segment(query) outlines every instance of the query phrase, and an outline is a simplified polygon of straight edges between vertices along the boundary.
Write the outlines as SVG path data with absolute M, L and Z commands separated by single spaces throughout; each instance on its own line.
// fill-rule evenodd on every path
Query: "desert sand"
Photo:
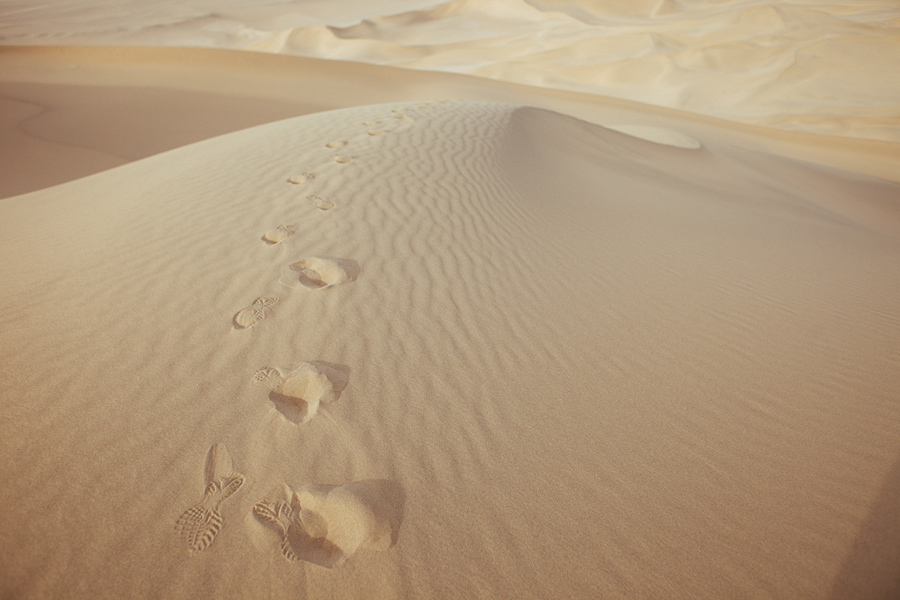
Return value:
M 888 77 L 900 14 L 888 1 L 853 4 L 609 2 L 601 13 L 591 3 L 490 1 L 272 4 L 197 0 L 119 12 L 102 0 L 69 3 L 0 2 L 0 370 L 0 474 L 0 597 L 26 598 L 896 598 L 900 593 L 900 152 L 896 82 Z M 742 98 L 716 103 L 705 92 L 722 83 L 712 74 L 621 43 L 619 60 L 667 62 L 663 77 L 610 66 L 600 48 L 617 36 L 665 49 L 678 37 L 683 60 L 714 57 Z M 770 57 L 793 55 L 804 84 L 755 63 L 733 23 L 771 35 Z M 838 38 L 873 55 L 835 50 Z

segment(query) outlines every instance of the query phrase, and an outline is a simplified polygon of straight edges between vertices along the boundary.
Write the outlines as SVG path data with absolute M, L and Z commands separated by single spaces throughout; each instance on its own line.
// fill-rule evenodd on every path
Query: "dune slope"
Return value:
M 619 98 L 785 130 L 899 142 L 900 130 L 896 98 L 900 97 L 900 80 L 894 75 L 900 59 L 900 9 L 894 0 L 858 0 L 854 2 L 791 0 L 603 0 L 385 0 L 375 3 L 350 0 L 242 0 L 164 0 L 149 8 L 133 0 L 124 11 L 120 0 L 46 0 L 36 5 L 22 0 L 7 0 L 0 9 L 0 43 L 20 45 L 141 45 L 240 49 L 476 75 L 483 78 Z
M 0 452 L 9 459 L 0 468 L 2 595 L 18 597 L 506 597 L 839 597 L 849 589 L 860 598 L 895 591 L 896 539 L 871 523 L 892 514 L 898 456 L 900 298 L 900 185 L 738 149 L 700 137 L 689 147 L 656 143 L 540 109 L 478 102 L 415 102 L 344 109 L 268 124 L 173 150 L 73 182 L 0 202 L 0 395 Z
M 900 143 L 809 134 L 747 125 L 613 98 L 527 86 L 449 73 L 436 73 L 365 64 L 238 51 L 181 48 L 0 46 L 0 198 L 52 186 L 191 142 L 288 117 L 353 106 L 439 97 L 520 104 L 553 110 L 594 123 L 682 144 L 692 136 L 852 171 L 900 183 Z

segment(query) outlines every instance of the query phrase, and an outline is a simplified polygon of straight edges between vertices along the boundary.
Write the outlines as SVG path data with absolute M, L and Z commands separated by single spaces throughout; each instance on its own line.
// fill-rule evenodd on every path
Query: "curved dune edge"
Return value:
M 593 123 L 635 123 L 678 131 L 711 144 L 722 143 L 839 168 L 892 181 L 900 181 L 900 144 L 789 132 L 735 123 L 611 98 L 504 83 L 460 75 L 414 71 L 388 67 L 236 51 L 175 48 L 50 46 L 46 47 L 0 47 L 0 101 L 9 120 L 0 124 L 0 196 L 9 196 L 57 184 L 216 135 L 288 117 L 363 104 L 447 98 L 526 104 L 568 114 Z M 132 110 L 142 110 L 143 119 L 134 119 Z
M 557 112 L 502 103 L 418 101 L 355 107 L 275 122 L 186 146 L 65 184 L 0 202 L 1 402 L 0 439 L 10 460 L 0 462 L 0 555 L 6 557 L 0 589 L 7 595 L 63 597 L 80 585 L 90 597 L 248 598 L 478 597 L 665 597 L 872 597 L 894 584 L 900 549 L 892 522 L 896 497 L 898 371 L 900 227 L 896 184 L 704 140 L 704 152 L 688 152 L 632 138 Z M 338 257 L 359 266 L 353 282 L 319 291 L 282 285 L 281 278 L 299 258 Z M 274 247 L 260 240 L 277 223 L 297 224 L 293 234 Z M 304 362 L 325 376 L 282 384 Z M 338 165 L 325 145 L 337 139 L 355 160 Z M 340 199 L 335 210 L 322 211 L 306 198 L 310 193 Z M 265 318 L 235 328 L 235 313 L 246 309 Z M 385 136 L 368 135 L 372 120 L 391 123 Z M 288 182 L 296 173 L 316 173 L 300 185 Z
M 703 146 L 700 141 L 677 131 L 656 127 L 626 124 L 622 125 L 604 125 L 606 128 L 647 141 L 679 148 L 696 150 Z
M 633 100 L 735 120 L 745 120 L 791 130 L 900 142 L 900 122 L 895 111 L 900 82 L 894 75 L 900 60 L 900 8 L 894 0 L 869 0 L 862 2 L 783 0 L 693 0 L 689 3 L 670 0 L 388 0 L 366 3 L 352 0 L 321 2 L 211 2 L 207 0 L 166 1 L 151 11 L 103 11 L 104 3 L 52 0 L 21 10 L 7 10 L 0 31 L 0 42 L 19 44 L 103 44 L 225 48 L 354 61 L 430 71 L 465 73 L 483 78 Z

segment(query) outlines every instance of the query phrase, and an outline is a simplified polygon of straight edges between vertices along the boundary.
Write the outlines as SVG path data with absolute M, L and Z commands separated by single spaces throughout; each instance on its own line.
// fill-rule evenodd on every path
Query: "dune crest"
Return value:
M 698 140 L 679 132 L 673 130 L 655 127 L 640 125 L 605 125 L 606 128 L 635 137 L 656 143 L 686 149 L 699 149 L 703 146 Z
M 431 7 L 366 19 L 347 28 L 322 25 L 280 31 L 270 39 L 247 46 L 252 50 L 313 57 L 321 56 L 408 68 L 471 74 L 504 81 L 615 97 L 790 130 L 900 141 L 900 120 L 878 107 L 892 106 L 900 95 L 900 84 L 888 74 L 900 58 L 900 44 L 897 37 L 900 10 L 888 1 L 851 7 L 835 2 L 811 6 L 799 1 L 760 4 L 753 1 L 679 3 L 668 0 L 589 2 L 582 0 L 454 0 Z

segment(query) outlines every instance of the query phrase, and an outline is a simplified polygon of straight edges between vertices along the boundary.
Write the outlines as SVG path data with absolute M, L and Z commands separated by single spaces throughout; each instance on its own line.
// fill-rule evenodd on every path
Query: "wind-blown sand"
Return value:
M 795 0 L 604 0 L 600 2 L 570 0 L 396 0 L 362 3 L 352 0 L 270 2 L 266 0 L 157 0 L 152 7 L 130 2 L 128 11 L 118 7 L 122 2 L 49 0 L 34 6 L 21 0 L 6 0 L 28 8 L 12 11 L 0 26 L 0 44 L 156 45 L 242 49 L 475 75 L 491 79 L 614 97 L 788 130 L 900 142 L 900 116 L 897 111 L 900 83 L 895 66 L 900 63 L 900 7 L 892 0 L 821 1 Z
M 4 125 L 3 156 L 30 148 L 13 184 L 36 191 L 0 199 L 0 476 L 0 596 L 17 598 L 892 598 L 900 595 L 900 203 L 897 143 L 771 129 L 572 91 L 541 89 L 461 75 L 255 53 L 191 48 L 5 48 L 0 54 Z
M 7 590 L 22 596 L 57 595 L 73 588 L 94 597 L 288 594 L 470 597 L 613 595 L 825 597 L 843 581 L 876 586 L 891 582 L 860 577 L 853 548 L 900 446 L 895 420 L 900 232 L 896 185 L 725 148 L 682 149 L 648 142 L 546 111 L 489 103 L 366 106 L 279 122 L 178 149 L 45 191 L 4 200 L 2 218 L 3 282 L 4 454 L 17 459 L 5 468 L 2 523 Z M 400 490 L 383 503 L 402 516 L 392 550 L 354 554 L 341 568 L 299 567 L 280 556 L 278 532 L 253 517 L 252 505 L 311 484 L 343 485 L 374 479 Z M 289 419 L 255 375 L 262 369 L 288 368 L 319 360 L 349 373 L 345 392 L 306 423 Z M 245 483 L 220 505 L 221 530 L 207 549 L 192 554 L 173 528 L 181 513 L 202 499 L 204 456 L 214 444 L 224 444 Z M 291 265 L 313 254 L 358 263 L 356 280 L 328 289 L 306 289 Z M 231 315 L 260 297 L 280 297 L 251 329 L 236 329 Z M 297 223 L 295 233 L 274 247 L 259 236 L 285 222 Z M 353 162 L 336 164 L 326 143 L 345 139 Z M 870 557 L 882 577 L 895 573 L 890 552 Z M 322 212 L 305 199 L 311 192 L 336 201 L 336 209 Z M 364 121 L 384 121 L 387 134 L 368 137 Z M 317 173 L 299 188 L 286 180 L 299 170 Z
M 544 89 L 446 73 L 428 73 L 352 63 L 232 51 L 172 48 L 36 47 L 4 47 L 0 49 L 0 104 L 8 115 L 0 124 L 0 198 L 37 190 L 189 143 L 278 119 L 351 106 L 447 97 L 468 100 L 520 103 L 562 112 L 596 124 L 647 132 L 648 128 L 675 131 L 675 136 L 702 137 L 786 157 L 809 161 L 900 182 L 900 145 L 891 142 L 789 132 L 738 123 L 589 94 Z

